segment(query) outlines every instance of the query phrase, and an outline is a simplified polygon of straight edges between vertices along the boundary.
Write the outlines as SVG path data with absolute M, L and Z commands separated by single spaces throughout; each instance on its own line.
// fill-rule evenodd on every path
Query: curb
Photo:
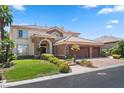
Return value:
M 6 82 L 6 80 L 1 80 L 0 83 L 0 88 L 4 88 L 3 87 Z
M 7 83 L 2 83 L 2 87 L 5 88 L 15 86 L 26 84 L 38 82 L 43 81 L 54 79 L 65 77 L 75 75 L 86 73 L 91 72 L 102 70 L 116 67 L 123 66 L 124 66 L 124 63 L 120 64 L 104 67 L 96 68 L 86 71 L 81 71 L 73 73 L 61 74 L 54 75 L 50 76 L 40 77 L 34 79 L 30 79 L 26 80 L 13 82 Z

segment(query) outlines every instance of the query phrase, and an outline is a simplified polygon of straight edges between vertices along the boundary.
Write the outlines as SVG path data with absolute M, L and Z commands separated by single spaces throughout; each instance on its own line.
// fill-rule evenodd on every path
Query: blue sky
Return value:
M 14 19 L 14 23 L 12 24 L 22 24 L 33 25 L 37 25 L 46 26 L 44 25 L 52 26 L 56 26 L 63 27 L 68 30 L 70 30 L 76 32 L 80 32 L 81 34 L 80 36 L 84 38 L 93 39 L 105 35 L 110 35 L 123 38 L 124 36 L 124 6 L 98 6 L 94 5 L 80 6 L 43 6 L 44 5 L 38 6 L 28 6 L 24 5 L 26 6 L 11 6 L 12 12 Z

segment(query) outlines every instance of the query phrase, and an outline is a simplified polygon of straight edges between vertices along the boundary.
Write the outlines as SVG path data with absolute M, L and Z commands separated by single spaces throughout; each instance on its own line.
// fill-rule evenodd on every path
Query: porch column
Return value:
M 92 58 L 93 51 L 93 47 L 90 47 L 90 52 L 89 50 L 90 54 L 90 58 Z

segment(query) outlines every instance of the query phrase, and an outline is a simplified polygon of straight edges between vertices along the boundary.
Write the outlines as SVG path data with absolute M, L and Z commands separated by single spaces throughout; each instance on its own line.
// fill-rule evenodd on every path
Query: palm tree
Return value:
M 11 25 L 13 21 L 12 18 L 11 10 L 10 10 L 9 6 L 5 5 L 0 5 L 0 28 L 1 36 L 1 40 L 4 40 L 5 37 L 4 32 L 5 32 L 5 28 L 6 26 L 10 26 Z
M 79 45 L 77 45 L 75 44 L 71 46 L 71 50 L 74 51 L 74 56 L 73 54 L 74 60 L 75 63 L 76 61 L 76 55 L 77 51 L 81 50 L 80 49 Z

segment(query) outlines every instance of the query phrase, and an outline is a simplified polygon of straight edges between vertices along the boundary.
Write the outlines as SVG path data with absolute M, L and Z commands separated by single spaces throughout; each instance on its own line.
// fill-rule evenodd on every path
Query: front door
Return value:
M 41 54 L 46 53 L 46 47 L 41 47 Z

